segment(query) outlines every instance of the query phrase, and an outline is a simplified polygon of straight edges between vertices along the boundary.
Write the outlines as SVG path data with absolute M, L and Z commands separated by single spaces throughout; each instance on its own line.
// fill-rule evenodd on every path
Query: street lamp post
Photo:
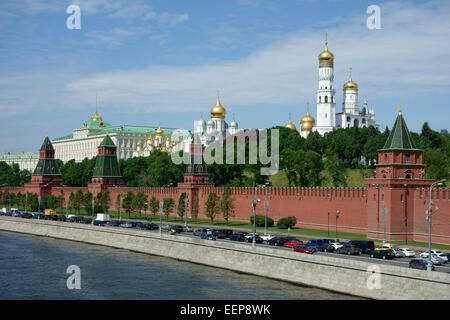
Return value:
M 187 220 L 188 204 L 189 200 L 187 194 L 186 195 L 184 203 L 185 201 L 185 230 L 187 230 Z
M 170 184 L 163 185 L 161 189 L 160 187 L 160 199 L 159 203 L 160 215 L 160 224 L 159 233 L 162 234 L 162 219 L 163 207 L 162 192 L 162 188 L 164 188 L 172 186 L 172 183 L 168 183 Z
M 447 179 L 443 179 L 439 181 L 434 183 L 430 186 L 429 197 L 429 206 L 427 211 L 426 212 L 426 217 L 428 221 L 429 225 L 428 250 L 428 258 L 429 262 L 427 266 L 427 271 L 432 271 L 431 247 L 431 238 L 432 218 L 432 208 L 433 204 L 432 199 L 432 191 L 435 186 L 439 186 L 443 184 L 446 180 Z
M 338 235 L 337 237 L 338 233 L 337 234 L 338 226 L 338 220 L 340 213 L 340 211 L 338 210 L 335 212 L 334 212 L 336 219 L 336 241 L 338 241 Z
M 258 184 L 256 188 L 261 188 L 265 188 L 265 199 L 264 203 L 265 215 L 265 228 L 264 235 L 267 235 L 267 227 L 268 211 L 268 207 L 267 192 L 267 188 L 266 188 L 269 184 L 269 182 L 267 182 L 263 184 Z M 255 190 L 255 196 L 256 194 L 256 189 Z
M 260 199 L 255 197 L 252 199 L 253 213 L 254 213 L 253 220 L 253 229 L 252 246 L 254 247 L 256 243 L 255 241 L 256 225 L 256 206 L 259 201 L 260 203 Z
M 328 238 L 330 235 L 330 225 L 329 221 L 330 217 L 330 212 L 328 212 Z

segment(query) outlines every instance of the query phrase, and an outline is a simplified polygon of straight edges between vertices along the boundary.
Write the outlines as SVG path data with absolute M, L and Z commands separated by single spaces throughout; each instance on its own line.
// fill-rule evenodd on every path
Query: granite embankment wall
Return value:
M 436 272 L 430 273 L 423 271 L 382 264 L 378 265 L 380 272 L 380 288 L 371 290 L 367 286 L 368 279 L 372 274 L 367 268 L 375 264 L 355 260 L 315 255 L 310 255 L 258 246 L 254 248 L 245 244 L 209 241 L 196 238 L 169 235 L 137 230 L 128 230 L 106 227 L 100 227 L 53 221 L 41 221 L 7 217 L 0 217 L 0 230 L 10 231 L 70 240 L 130 250 L 173 258 L 206 265 L 322 288 L 359 296 L 378 299 L 450 299 L 450 274 Z

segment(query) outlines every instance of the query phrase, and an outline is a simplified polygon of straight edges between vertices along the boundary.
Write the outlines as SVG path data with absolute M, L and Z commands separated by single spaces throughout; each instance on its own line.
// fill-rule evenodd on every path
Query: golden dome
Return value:
M 177 142 L 175 141 L 174 142 L 173 140 L 172 145 L 174 148 L 177 144 Z
M 358 85 L 356 83 L 352 81 L 352 70 L 350 67 L 350 77 L 348 81 L 344 84 L 343 89 L 346 90 L 358 90 Z
M 139 140 L 137 143 L 137 147 L 141 147 L 142 145 L 142 144 Z
M 289 121 L 285 126 L 285 127 L 290 129 L 293 130 L 297 130 L 295 125 L 292 123 L 291 118 L 291 113 L 289 113 Z
M 309 112 L 309 107 L 306 114 L 300 121 L 301 127 L 301 131 L 307 131 L 311 132 L 315 124 L 315 119 L 311 116 Z
M 160 125 L 157 130 L 156 129 L 155 134 L 158 136 L 162 136 L 164 135 L 164 131 L 160 128 Z
M 324 51 L 321 52 L 318 57 L 320 65 L 321 66 L 327 67 L 328 66 L 333 66 L 334 58 L 334 56 L 328 49 L 327 45 L 328 43 L 326 39 L 325 46 L 325 47 Z
M 102 116 L 101 118 L 98 114 L 98 113 L 97 109 L 95 113 L 90 119 L 90 120 L 95 121 L 103 121 Z
M 221 104 L 218 96 L 217 99 L 216 105 L 212 107 L 210 111 L 210 115 L 212 118 L 215 117 L 223 117 L 223 119 L 226 115 L 226 111 L 225 109 Z

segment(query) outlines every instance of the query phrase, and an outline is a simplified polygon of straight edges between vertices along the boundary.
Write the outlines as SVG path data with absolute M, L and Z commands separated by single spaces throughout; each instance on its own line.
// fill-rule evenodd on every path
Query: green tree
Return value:
M 83 195 L 83 201 L 82 199 L 83 205 L 84 207 L 88 214 L 88 215 L 92 215 L 93 214 L 92 209 L 92 204 L 93 194 L 89 192 L 88 192 Z
M 133 198 L 132 205 L 133 209 L 135 212 L 139 212 L 140 216 L 141 214 L 141 212 L 144 207 L 144 206 L 147 201 L 147 196 L 141 191 L 136 194 L 137 195 Z
M 184 191 L 180 196 L 178 202 L 177 212 L 178 216 L 182 219 L 183 218 L 186 211 L 185 200 L 187 196 L 187 195 Z
M 132 207 L 133 200 L 135 196 L 132 191 L 128 191 L 124 198 L 123 198 L 122 202 L 122 206 L 128 214 L 130 218 L 130 214 L 132 210 L 133 206 Z
M 206 210 L 206 211 L 205 215 L 209 218 L 211 219 L 211 223 L 213 224 L 213 221 L 217 215 L 219 211 L 219 198 L 215 193 L 211 192 L 210 194 L 209 192 L 208 198 L 205 204 Z
M 150 210 L 155 216 L 159 209 L 159 201 L 153 196 L 150 200 L 150 206 L 149 204 Z
M 424 152 L 424 162 L 426 169 L 426 177 L 429 179 L 433 179 L 437 180 L 446 179 L 448 180 L 450 178 L 449 173 L 450 163 L 450 159 L 448 155 L 440 149 L 431 149 Z
M 341 186 L 346 187 L 347 185 L 346 169 L 342 162 L 338 158 L 336 155 L 329 155 L 325 161 L 325 167 L 329 174 L 332 183 L 334 187 L 338 187 Z
M 80 188 L 76 193 L 74 199 L 74 209 L 77 210 L 78 214 L 80 214 L 80 210 L 82 206 L 83 200 L 83 193 Z
M 231 217 L 234 217 L 235 210 L 233 198 L 231 196 L 231 189 L 227 187 L 225 187 L 223 191 L 222 198 L 219 202 L 219 209 L 226 222 L 228 226 L 228 222 Z
M 175 204 L 174 200 L 171 198 L 165 198 L 163 202 L 163 211 L 166 217 L 166 218 L 168 222 L 168 217 L 173 211 Z

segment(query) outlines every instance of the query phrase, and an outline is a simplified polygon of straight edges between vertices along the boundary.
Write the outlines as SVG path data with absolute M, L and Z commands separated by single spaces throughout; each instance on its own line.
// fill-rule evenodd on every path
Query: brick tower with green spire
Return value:
M 98 147 L 98 153 L 92 179 L 92 183 L 88 185 L 89 190 L 94 194 L 102 191 L 109 187 L 123 187 L 124 185 L 121 174 L 117 158 L 117 148 L 111 138 L 107 135 Z
M 50 140 L 47 135 L 42 144 L 39 153 L 39 160 L 34 171 L 33 172 L 31 178 L 31 183 L 25 184 L 26 192 L 35 193 L 39 195 L 44 194 L 49 194 L 52 187 L 58 186 L 62 186 L 62 177 L 58 166 L 55 159 L 55 150 Z
M 425 167 L 423 163 L 423 151 L 417 148 L 408 129 L 400 107 L 397 107 L 398 113 L 396 120 L 383 148 L 378 151 L 378 162 L 376 166 L 376 177 L 372 179 L 365 179 L 367 190 L 367 216 L 368 226 L 367 235 L 371 238 L 383 239 L 386 229 L 386 240 L 404 240 L 413 239 L 414 221 L 415 214 L 413 205 L 414 191 L 418 188 L 428 188 L 435 180 L 425 179 Z

